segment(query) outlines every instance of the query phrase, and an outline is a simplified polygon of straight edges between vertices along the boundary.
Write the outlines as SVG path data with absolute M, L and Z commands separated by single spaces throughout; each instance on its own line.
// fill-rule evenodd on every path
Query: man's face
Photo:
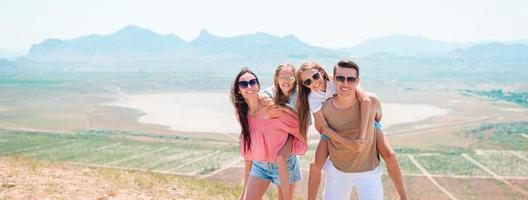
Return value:
M 336 87 L 336 94 L 345 97 L 347 97 L 354 94 L 355 93 L 355 89 L 359 82 L 359 78 L 356 70 L 352 68 L 347 68 L 337 67 L 335 75 L 334 73 L 333 81 Z

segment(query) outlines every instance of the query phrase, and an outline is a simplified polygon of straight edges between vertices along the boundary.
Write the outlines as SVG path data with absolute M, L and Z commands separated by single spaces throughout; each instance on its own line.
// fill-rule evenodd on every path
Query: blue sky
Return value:
M 28 0 L 1 0 L 0 5 L 0 56 L 16 56 L 27 52 L 31 45 L 47 38 L 69 39 L 94 33 L 109 34 L 127 25 L 131 24 L 147 28 L 159 33 L 174 33 L 186 40 L 193 40 L 203 28 L 214 34 L 222 36 L 232 36 L 260 31 L 280 36 L 290 34 L 294 34 L 304 41 L 314 45 L 332 48 L 350 47 L 367 38 L 381 37 L 393 34 L 419 35 L 436 40 L 459 42 L 502 41 L 528 39 L 528 11 L 528 1 L 518 0 L 482 0 L 478 1 L 460 0 L 449 0 L 437 1 L 417 0 L 381 1 L 377 0 L 361 1 L 342 1 L 330 0 L 320 1 L 302 0 L 280 1 L 276 0 L 258 1 L 245 0 L 223 1 L 206 0 L 178 1 L 93 0 L 89 1 L 61 0 L 32 1 Z

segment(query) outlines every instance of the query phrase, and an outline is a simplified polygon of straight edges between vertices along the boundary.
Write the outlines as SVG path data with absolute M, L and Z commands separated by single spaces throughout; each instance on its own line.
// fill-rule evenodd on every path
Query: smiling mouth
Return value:
M 351 88 L 346 87 L 348 88 L 342 87 L 341 86 L 340 90 L 346 92 L 350 90 Z

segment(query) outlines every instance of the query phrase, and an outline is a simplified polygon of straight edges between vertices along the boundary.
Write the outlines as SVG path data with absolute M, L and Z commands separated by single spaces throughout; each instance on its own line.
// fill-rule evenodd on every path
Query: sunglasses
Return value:
M 309 86 L 313 83 L 312 79 L 315 80 L 318 80 L 320 78 L 320 74 L 321 73 L 317 72 L 316 73 L 312 75 L 312 78 L 311 80 L 310 78 L 303 81 L 303 83 L 305 86 Z
M 335 77 L 336 81 L 341 82 L 346 82 L 344 81 L 351 83 L 355 82 L 357 81 L 357 77 L 352 76 L 350 77 L 341 76 L 337 76 Z
M 244 89 L 248 87 L 249 86 L 256 86 L 254 85 L 258 84 L 258 80 L 256 79 L 252 79 L 248 81 L 239 81 L 238 84 L 241 89 Z
M 288 81 L 288 82 L 295 81 L 295 77 L 293 76 L 286 76 L 284 77 L 278 77 L 278 80 L 279 82 Z

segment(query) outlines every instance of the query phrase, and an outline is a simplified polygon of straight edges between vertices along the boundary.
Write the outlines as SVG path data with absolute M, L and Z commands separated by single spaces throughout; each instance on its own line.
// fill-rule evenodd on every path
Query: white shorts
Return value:
M 327 160 L 324 168 L 326 173 L 324 195 L 323 199 L 328 200 L 349 200 L 352 192 L 353 187 L 355 187 L 357 191 L 360 200 L 383 200 L 383 186 L 381 177 L 382 175 L 382 170 L 380 166 L 377 167 L 373 170 L 364 172 L 354 173 L 347 173 L 337 170 L 333 164 L 330 160 Z

